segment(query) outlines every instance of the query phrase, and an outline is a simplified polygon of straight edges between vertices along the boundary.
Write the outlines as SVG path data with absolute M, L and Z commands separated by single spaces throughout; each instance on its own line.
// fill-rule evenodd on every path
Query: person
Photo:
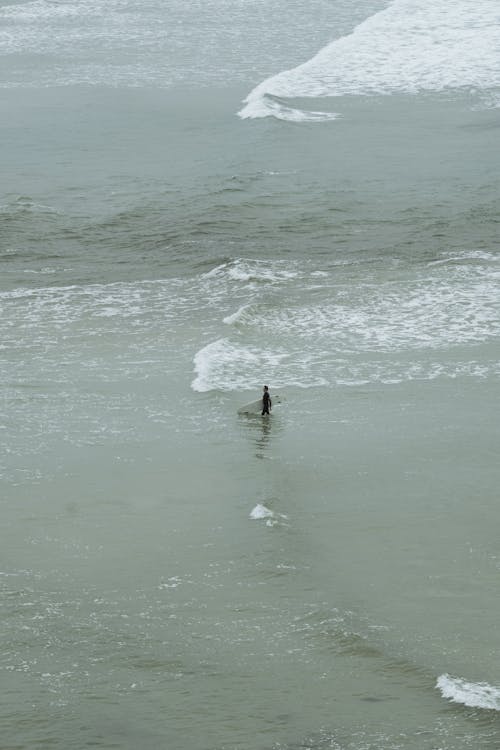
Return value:
M 272 401 L 269 393 L 269 389 L 267 385 L 264 385 L 263 389 L 262 408 L 262 417 L 266 414 L 269 415 L 272 408 Z

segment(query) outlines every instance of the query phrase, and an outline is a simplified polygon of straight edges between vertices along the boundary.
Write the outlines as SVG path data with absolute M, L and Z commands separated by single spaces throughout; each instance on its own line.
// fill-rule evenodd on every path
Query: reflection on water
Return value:
M 256 449 L 257 449 L 255 454 L 257 458 L 265 458 L 268 451 L 270 440 L 271 439 L 272 425 L 273 417 L 265 415 L 260 418 L 260 426 L 261 430 L 259 435 L 255 440 Z
M 241 420 L 245 432 L 255 447 L 255 457 L 261 459 L 270 458 L 270 450 L 273 438 L 283 431 L 279 418 L 272 414 L 270 415 L 242 415 Z

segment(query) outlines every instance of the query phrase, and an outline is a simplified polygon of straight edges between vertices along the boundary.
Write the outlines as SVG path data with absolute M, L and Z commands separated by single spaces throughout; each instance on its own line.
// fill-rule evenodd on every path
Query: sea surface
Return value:
M 188 0 L 0 0 L 0 693 L 0 750 L 83 750 L 88 747 L 152 750 L 496 750 L 500 747 L 500 425 L 500 6 L 497 0 Z M 258 398 L 267 383 L 275 404 L 270 418 L 237 414 L 241 406 Z

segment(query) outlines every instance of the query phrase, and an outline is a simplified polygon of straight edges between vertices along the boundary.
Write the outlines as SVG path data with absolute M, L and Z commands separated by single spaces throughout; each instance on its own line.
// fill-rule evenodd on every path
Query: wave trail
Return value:
M 453 677 L 447 674 L 443 674 L 437 679 L 436 687 L 440 690 L 443 697 L 448 699 L 453 702 L 462 704 L 469 707 L 487 709 L 500 710 L 500 687 L 491 686 L 487 683 L 476 683 L 468 682 L 460 678 Z
M 352 33 L 330 43 L 304 64 L 271 77 L 259 84 L 244 101 L 245 106 L 238 113 L 242 119 L 272 116 L 296 121 L 335 119 L 334 113 L 309 112 L 287 107 L 283 100 L 300 97 L 309 98 L 337 97 L 344 95 L 372 95 L 397 93 L 414 94 L 420 91 L 433 92 L 462 89 L 483 92 L 500 86 L 500 60 L 498 53 L 500 42 L 500 6 L 497 0 L 456 0 L 452 3 L 438 3 L 427 0 L 395 0 L 389 6 L 357 26 Z

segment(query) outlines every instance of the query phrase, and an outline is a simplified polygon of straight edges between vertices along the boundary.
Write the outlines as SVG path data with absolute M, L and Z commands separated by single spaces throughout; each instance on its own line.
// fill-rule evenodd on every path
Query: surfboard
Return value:
M 256 414 L 260 415 L 262 412 L 262 408 L 263 402 L 261 397 L 260 399 L 256 400 L 238 408 L 238 414 L 250 414 L 254 415 Z M 274 410 L 275 403 L 276 404 L 282 403 L 279 395 L 271 394 L 272 406 Z

